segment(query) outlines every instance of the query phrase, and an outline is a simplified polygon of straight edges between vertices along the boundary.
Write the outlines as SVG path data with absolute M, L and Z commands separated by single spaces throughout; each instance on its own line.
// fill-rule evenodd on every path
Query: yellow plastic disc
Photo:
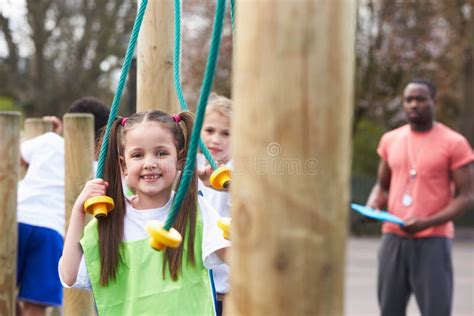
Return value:
M 150 220 L 145 227 L 145 229 L 151 237 L 150 240 L 150 244 L 154 249 L 158 250 L 162 250 L 167 247 L 176 248 L 180 245 L 182 241 L 182 237 L 176 229 L 172 228 L 168 231 L 163 228 L 163 223 L 159 221 L 155 220 Z
M 221 190 L 229 188 L 231 181 L 231 169 L 227 167 L 223 166 L 215 170 L 214 171 L 211 175 L 209 180 L 211 185 L 214 189 Z
M 93 197 L 88 199 L 84 204 L 84 211 L 87 213 L 91 214 L 95 217 L 98 218 L 102 217 L 106 217 L 109 211 L 110 212 L 114 207 L 114 203 L 113 199 L 107 196 L 96 196 L 98 197 Z
M 228 217 L 221 217 L 218 221 L 218 227 L 223 231 L 223 235 L 225 239 L 230 240 L 230 233 L 231 223 L 232 219 Z

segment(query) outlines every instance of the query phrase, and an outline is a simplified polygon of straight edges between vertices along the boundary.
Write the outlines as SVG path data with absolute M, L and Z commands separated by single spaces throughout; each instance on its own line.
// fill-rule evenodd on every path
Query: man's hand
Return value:
M 377 202 L 372 200 L 370 200 L 368 201 L 367 202 L 365 206 L 368 208 L 372 209 L 376 211 L 380 211 L 380 208 L 377 206 L 381 204 Z
M 411 217 L 405 221 L 405 225 L 401 226 L 402 230 L 409 234 L 414 234 L 430 227 L 429 223 L 425 220 L 419 219 L 415 217 Z
M 376 219 L 371 217 L 365 216 L 361 216 L 363 217 L 357 217 L 360 218 L 359 221 L 359 222 L 364 223 L 368 223 L 372 224 L 375 223 L 379 223 L 379 220 Z M 380 211 L 380 210 L 377 206 L 377 204 L 370 201 L 367 201 L 367 202 L 365 206 L 375 211 Z

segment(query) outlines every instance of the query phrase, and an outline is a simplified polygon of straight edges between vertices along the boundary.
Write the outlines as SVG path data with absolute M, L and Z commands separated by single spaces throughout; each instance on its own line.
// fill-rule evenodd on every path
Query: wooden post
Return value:
M 48 132 L 52 132 L 53 130 L 53 126 L 51 122 L 46 121 L 41 118 L 28 118 L 25 120 L 24 127 L 24 140 L 30 139 Z
M 173 113 L 177 111 L 179 107 L 173 81 L 173 61 L 174 27 L 173 0 L 152 0 L 148 3 L 138 40 L 137 57 L 137 112 L 153 109 L 159 109 L 168 113 Z
M 27 118 L 24 123 L 24 133 L 22 136 L 22 141 L 28 140 L 49 132 L 53 132 L 53 123 L 46 121 L 41 118 Z M 48 307 L 46 310 L 46 316 L 52 316 L 61 315 L 61 307 Z M 20 178 L 24 177 L 27 171 L 27 166 L 21 166 L 20 171 Z
M 343 314 L 344 267 L 349 195 L 351 148 L 351 125 L 353 96 L 355 19 L 356 1 L 277 0 L 273 1 L 242 1 L 238 3 L 236 16 L 246 18 L 237 20 L 234 89 L 235 111 L 233 137 L 233 154 L 235 169 L 233 178 L 232 233 L 233 246 L 230 253 L 231 291 L 225 306 L 226 315 L 288 315 L 339 316 Z
M 16 314 L 16 270 L 17 248 L 17 187 L 19 171 L 19 165 L 20 157 L 19 152 L 20 124 L 20 113 L 16 112 L 0 112 L 0 215 L 0 315 L 12 316 Z
M 24 132 L 21 136 L 21 141 L 23 141 L 34 138 L 48 132 L 53 132 L 53 126 L 51 122 L 46 121 L 41 118 L 26 118 L 24 124 Z M 27 171 L 27 166 L 22 165 L 20 168 L 20 179 L 23 179 Z
M 66 215 L 66 230 L 69 223 L 72 208 L 77 197 L 81 191 L 86 181 L 90 180 L 93 176 L 94 147 L 94 119 L 93 115 L 84 113 L 64 114 L 65 163 L 65 193 Z M 64 294 L 64 315 L 70 316 L 95 315 L 94 301 L 91 292 L 77 289 L 65 289 Z

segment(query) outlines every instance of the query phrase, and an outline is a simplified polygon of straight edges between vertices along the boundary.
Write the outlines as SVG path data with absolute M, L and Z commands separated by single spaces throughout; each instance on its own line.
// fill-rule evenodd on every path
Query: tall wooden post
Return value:
M 12 316 L 16 314 L 15 299 L 16 301 L 16 270 L 17 248 L 17 187 L 19 172 L 19 163 L 20 159 L 19 150 L 20 126 L 20 113 L 16 112 L 0 112 L 0 215 L 0 315 Z
M 23 141 L 34 138 L 48 132 L 53 132 L 53 126 L 51 122 L 46 121 L 41 118 L 26 118 L 24 124 L 24 131 L 22 136 L 21 134 L 21 141 Z M 20 179 L 23 179 L 25 175 L 27 170 L 27 166 L 22 165 L 20 168 Z
M 275 1 L 239 1 L 237 16 L 246 18 L 237 20 L 234 89 L 235 113 L 233 129 L 233 154 L 235 169 L 233 178 L 232 233 L 233 248 L 230 253 L 231 290 L 225 311 L 227 315 L 287 315 L 338 316 L 343 314 L 344 269 L 351 154 L 351 128 L 353 93 L 355 17 L 356 2 L 340 0 L 327 1 L 309 0 L 273 0 Z
M 24 127 L 24 140 L 30 139 L 48 132 L 52 132 L 53 130 L 53 126 L 51 122 L 46 121 L 41 118 L 28 118 L 25 120 Z
M 49 132 L 53 132 L 53 125 L 52 123 L 41 118 L 26 118 L 24 124 L 24 133 L 22 136 L 22 141 L 28 140 Z M 48 307 L 46 310 L 46 316 L 52 316 L 61 315 L 61 307 Z M 23 178 L 27 170 L 27 166 L 21 166 L 20 171 L 20 177 Z
M 159 109 L 168 113 L 172 113 L 177 111 L 179 107 L 176 93 L 174 88 L 173 79 L 173 61 L 174 27 L 173 0 L 151 0 L 148 4 L 138 39 L 137 58 L 137 112 L 153 109 Z
M 66 230 L 69 223 L 72 208 L 77 197 L 81 191 L 86 181 L 91 179 L 93 175 L 94 147 L 94 119 L 93 115 L 84 113 L 71 113 L 64 116 L 65 161 L 65 194 L 66 216 Z M 92 294 L 88 291 L 76 289 L 65 289 L 64 294 L 64 315 L 71 316 L 84 316 L 96 315 Z

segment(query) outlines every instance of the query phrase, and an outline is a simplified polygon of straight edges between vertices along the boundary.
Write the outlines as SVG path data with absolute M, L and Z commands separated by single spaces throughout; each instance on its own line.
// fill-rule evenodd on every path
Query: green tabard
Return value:
M 167 268 L 165 279 L 163 279 L 162 269 L 163 263 L 163 252 L 155 251 L 149 246 L 148 239 L 129 242 L 124 242 L 121 254 L 121 261 L 118 268 L 117 278 L 104 287 L 100 285 L 100 262 L 98 242 L 98 227 L 97 220 L 93 220 L 86 226 L 81 243 L 99 315 L 109 316 L 138 315 L 214 315 L 214 310 L 208 270 L 204 266 L 202 260 L 202 250 L 203 226 L 200 213 L 198 210 L 195 239 L 195 267 L 187 263 L 187 240 L 183 240 L 184 248 L 182 270 L 177 281 L 172 281 Z

